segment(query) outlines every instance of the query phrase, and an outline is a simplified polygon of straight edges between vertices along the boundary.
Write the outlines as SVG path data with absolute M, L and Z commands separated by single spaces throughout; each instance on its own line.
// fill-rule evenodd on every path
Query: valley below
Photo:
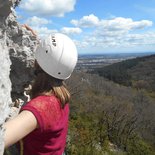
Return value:
M 96 68 L 98 68 L 113 64 L 114 63 L 120 62 L 124 60 L 131 59 L 138 57 L 140 57 L 153 54 L 154 53 L 149 52 L 147 53 L 120 53 L 102 54 L 90 55 L 92 54 L 79 55 L 78 62 L 76 68 L 78 70 L 86 71 L 90 71 Z

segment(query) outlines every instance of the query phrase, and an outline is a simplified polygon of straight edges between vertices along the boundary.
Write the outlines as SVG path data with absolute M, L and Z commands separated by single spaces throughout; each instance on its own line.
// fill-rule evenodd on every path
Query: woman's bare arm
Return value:
M 28 30 L 31 31 L 32 34 L 36 37 L 37 37 L 37 33 L 30 27 L 26 24 L 22 25 L 24 27 Z
M 37 121 L 34 115 L 29 111 L 25 110 L 23 111 L 16 117 L 14 119 L 10 120 L 4 124 L 5 132 L 4 138 L 5 144 L 5 148 L 6 148 L 15 143 L 27 135 L 35 129 L 37 128 Z

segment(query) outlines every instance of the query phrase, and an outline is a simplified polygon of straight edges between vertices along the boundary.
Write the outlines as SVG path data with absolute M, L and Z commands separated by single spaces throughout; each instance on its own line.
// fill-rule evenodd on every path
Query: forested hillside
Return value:
M 69 86 L 72 93 L 72 99 L 70 105 L 71 110 L 70 115 L 69 131 L 68 140 L 68 144 L 66 149 L 68 154 L 81 155 L 117 155 L 155 155 L 155 133 L 154 135 L 155 127 L 155 98 L 152 98 L 145 90 L 141 89 L 137 89 L 130 87 L 125 86 L 111 82 L 105 79 L 97 74 L 93 74 L 87 73 L 77 72 L 66 82 Z M 153 55 L 152 57 L 148 57 L 149 60 L 154 59 Z M 137 62 L 135 64 L 136 58 L 133 62 L 135 67 Z M 142 70 L 137 70 L 140 72 Z
M 91 73 L 96 73 L 106 78 L 122 85 L 128 86 L 132 86 L 138 89 L 145 89 L 151 93 L 153 91 L 155 91 L 155 55 L 149 55 L 151 56 L 140 57 L 133 59 L 127 60 L 117 63 L 101 68 L 96 69 Z

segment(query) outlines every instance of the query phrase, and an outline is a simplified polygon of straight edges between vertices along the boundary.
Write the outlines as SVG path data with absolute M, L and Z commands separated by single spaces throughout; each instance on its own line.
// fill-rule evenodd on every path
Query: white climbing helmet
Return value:
M 74 43 L 69 37 L 65 35 L 60 33 L 56 33 L 56 34 L 49 35 L 45 40 L 43 40 L 37 48 L 35 54 L 36 59 L 41 68 L 47 73 L 53 77 L 57 78 L 58 79 L 65 79 L 69 78 L 75 67 L 77 62 L 77 58 L 78 56 L 76 47 Z

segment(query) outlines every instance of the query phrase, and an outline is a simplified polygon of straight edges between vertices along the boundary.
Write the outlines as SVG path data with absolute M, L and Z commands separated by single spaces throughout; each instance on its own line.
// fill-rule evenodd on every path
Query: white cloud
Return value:
M 145 32 L 141 34 L 135 33 L 128 33 L 120 35 L 112 35 L 114 36 L 107 34 L 105 37 L 104 35 L 90 34 L 89 35 L 84 37 L 83 40 L 77 42 L 77 45 L 80 50 L 83 51 L 95 52 L 96 51 L 100 52 L 107 51 L 105 52 L 111 51 L 113 52 L 117 50 L 117 51 L 121 52 L 121 51 L 125 52 L 126 51 L 143 51 L 155 49 L 155 32 L 151 31 L 153 32 Z
M 131 45 L 137 45 L 141 46 L 146 45 L 151 45 L 155 44 L 155 32 L 146 32 L 148 33 L 140 34 L 129 34 L 125 37 L 127 38 L 124 38 L 124 42 L 129 43 Z
M 69 27 L 63 27 L 61 30 L 61 32 L 69 35 L 70 34 L 74 34 L 72 35 L 76 34 L 79 34 L 83 31 L 79 28 L 75 28 Z
M 59 32 L 55 29 L 50 29 L 46 27 L 32 27 L 33 30 L 35 30 L 40 38 L 43 38 L 49 35 L 50 34 Z
M 142 29 L 149 26 L 152 26 L 153 23 L 151 23 L 153 22 L 148 20 L 134 21 L 130 18 L 116 17 L 118 18 L 116 18 L 109 20 L 101 20 L 99 25 L 103 27 L 105 29 L 110 30 L 108 31 L 112 31 L 127 30 L 125 31 L 137 29 Z
M 135 21 L 131 18 L 115 17 L 111 19 L 100 19 L 96 16 L 92 14 L 91 14 L 87 16 L 83 16 L 81 19 L 77 20 L 72 20 L 71 23 L 76 27 L 60 27 L 59 30 L 49 28 L 48 26 L 53 22 L 44 18 L 40 18 L 36 16 L 27 19 L 25 22 L 26 23 L 32 27 L 38 33 L 41 38 L 46 36 L 52 33 L 59 32 L 61 32 L 68 35 L 72 35 L 81 40 L 75 40 L 76 45 L 79 49 L 84 51 L 86 50 L 90 52 L 93 51 L 101 51 L 105 50 L 110 49 L 115 51 L 117 49 L 122 50 L 139 49 L 143 50 L 148 49 L 151 47 L 155 47 L 155 32 L 150 32 L 148 28 L 152 26 L 153 22 L 149 20 L 143 20 Z M 75 36 L 78 34 L 78 37 Z M 35 0 L 31 0 L 32 2 Z
M 29 18 L 24 22 L 27 24 L 34 27 L 40 27 L 38 26 L 49 24 L 53 22 L 44 18 L 41 18 L 34 16 Z
M 142 21 L 134 22 L 131 28 L 134 29 L 142 29 L 146 27 L 152 26 L 153 24 L 153 22 L 148 20 L 140 20 Z
M 96 29 L 93 33 L 93 35 L 100 37 L 108 38 L 112 38 L 116 39 L 116 40 L 126 36 L 127 35 L 133 32 L 136 33 L 136 30 L 139 30 L 152 26 L 152 21 L 147 20 L 135 21 L 134 21 L 130 18 L 126 18 L 119 17 L 109 20 L 101 20 L 100 23 Z
M 104 29 L 106 29 L 110 31 L 113 31 L 126 30 L 126 31 L 134 29 L 142 29 L 149 26 L 152 26 L 153 22 L 148 20 L 134 21 L 130 18 L 116 17 L 112 19 L 108 20 L 98 20 L 100 19 L 96 16 L 92 14 L 91 14 L 87 16 L 83 16 L 81 19 L 77 20 L 71 20 L 71 23 L 76 26 L 78 26 L 84 28 L 94 27 L 98 28 L 100 27 Z
M 83 41 L 82 39 L 81 42 L 77 42 L 77 45 L 80 49 L 81 50 L 85 51 L 86 50 L 90 52 L 108 50 L 115 51 L 117 48 L 118 52 L 120 50 L 125 50 L 123 51 L 134 49 L 141 49 L 142 51 L 146 49 L 146 47 L 153 46 L 154 46 L 155 42 L 155 33 L 148 33 L 144 31 L 141 34 L 140 30 L 150 27 L 153 25 L 152 21 L 146 20 L 134 21 L 134 20 L 130 18 L 116 17 L 112 19 L 103 20 L 103 19 L 99 20 L 99 18 L 93 15 L 88 15 L 90 16 L 85 16 L 78 20 L 72 20 L 71 23 L 76 26 L 78 26 L 81 28 L 90 28 L 95 27 L 94 31 L 89 31 L 89 33 L 84 33 L 89 35 L 83 37 Z
M 20 7 L 25 10 L 31 12 L 29 13 L 34 13 L 38 15 L 54 16 L 58 16 L 60 17 L 64 16 L 65 13 L 70 12 L 74 10 L 74 5 L 75 7 L 76 0 L 47 0 L 41 1 L 43 0 L 24 0 L 23 2 L 22 0 Z
M 83 53 L 87 52 L 91 53 L 92 52 L 98 52 L 96 53 L 105 52 L 128 52 L 139 52 L 154 51 L 155 47 L 155 32 L 147 32 L 149 33 L 139 34 L 127 34 L 119 38 L 115 37 L 99 37 L 97 36 L 91 37 L 91 35 L 84 38 L 80 41 L 77 41 L 78 50 L 83 52 Z
M 79 49 L 84 49 L 88 47 L 89 45 L 89 43 L 85 41 L 74 40 L 74 41 L 76 45 Z
M 88 28 L 86 27 L 93 27 L 98 25 L 99 23 L 99 21 L 98 16 L 97 18 L 94 14 L 90 14 L 90 15 L 82 17 L 80 20 L 72 20 L 71 23 L 76 26 Z

